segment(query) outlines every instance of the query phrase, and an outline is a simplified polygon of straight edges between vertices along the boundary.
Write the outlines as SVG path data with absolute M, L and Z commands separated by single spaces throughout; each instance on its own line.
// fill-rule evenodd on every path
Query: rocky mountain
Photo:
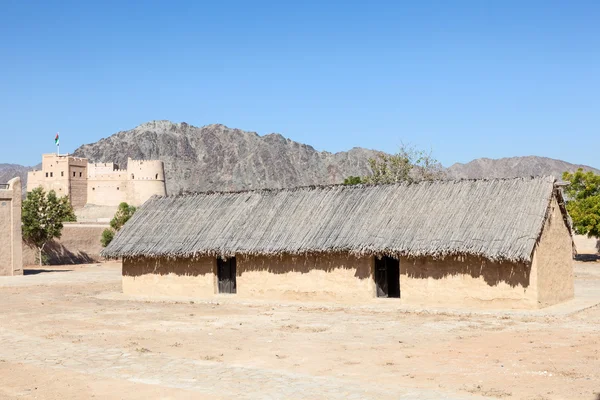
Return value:
M 122 167 L 126 166 L 128 156 L 134 159 L 159 159 L 164 161 L 168 192 L 223 190 L 238 190 L 260 188 L 271 188 L 340 183 L 349 175 L 362 176 L 369 173 L 368 160 L 380 152 L 359 148 L 337 153 L 319 152 L 310 146 L 293 141 L 278 134 L 259 135 L 255 133 L 227 127 L 223 125 L 192 126 L 185 123 L 174 123 L 167 121 L 153 121 L 141 125 L 131 130 L 119 132 L 95 143 L 81 146 L 74 152 L 75 156 L 86 157 L 92 162 L 114 162 Z M 449 178 L 507 177 L 539 175 L 553 175 L 560 179 L 564 171 L 574 171 L 580 167 L 600 174 L 600 170 L 588 166 L 572 164 L 559 160 L 542 157 L 530 156 L 496 159 L 480 158 L 465 164 L 456 163 L 447 169 Z M 0 183 L 6 182 L 14 176 L 21 176 L 25 188 L 28 167 L 12 164 L 0 164 Z
M 19 176 L 21 179 L 22 186 L 24 193 L 26 189 L 27 176 L 27 172 L 33 168 L 15 164 L 0 164 L 0 183 L 6 183 L 13 178 Z
M 536 156 L 527 156 L 523 157 L 515 157 L 496 159 L 482 158 L 476 159 L 466 164 L 456 163 L 447 169 L 449 176 L 456 179 L 467 178 L 471 179 L 476 178 L 503 178 L 524 176 L 547 175 L 552 175 L 559 179 L 565 171 L 575 171 L 579 168 L 583 168 L 586 171 L 592 171 L 600 174 L 600 170 L 584 165 L 578 165 L 555 159 Z
M 74 156 L 85 157 L 92 162 L 115 162 L 124 168 L 128 157 L 135 159 L 159 159 L 164 162 L 168 194 L 184 191 L 235 190 L 259 188 L 273 188 L 338 183 L 350 175 L 364 175 L 368 173 L 368 159 L 375 156 L 378 152 L 355 147 L 347 152 L 332 153 L 316 151 L 313 147 L 290 140 L 279 134 L 270 134 L 262 136 L 252 132 L 229 128 L 223 125 L 192 126 L 185 123 L 174 123 L 167 121 L 152 121 L 127 131 L 122 131 L 95 143 L 81 146 L 74 152 Z

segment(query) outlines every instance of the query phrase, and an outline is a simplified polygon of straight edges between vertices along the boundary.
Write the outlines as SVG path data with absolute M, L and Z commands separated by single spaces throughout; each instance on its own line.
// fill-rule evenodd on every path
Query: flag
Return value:
M 55 145 L 58 146 L 59 146 L 59 133 L 57 133 L 55 139 Z

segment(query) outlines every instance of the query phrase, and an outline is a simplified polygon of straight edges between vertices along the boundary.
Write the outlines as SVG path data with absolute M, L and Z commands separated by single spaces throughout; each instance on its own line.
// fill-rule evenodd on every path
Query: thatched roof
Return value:
M 145 203 L 102 253 L 106 257 L 193 257 L 205 255 L 232 256 L 236 254 L 298 254 L 343 251 L 358 255 L 391 255 L 444 257 L 450 255 L 474 255 L 493 260 L 529 262 L 543 226 L 553 194 L 561 197 L 552 177 L 507 179 L 444 181 L 409 184 L 306 187 L 292 189 L 202 193 L 152 198 Z

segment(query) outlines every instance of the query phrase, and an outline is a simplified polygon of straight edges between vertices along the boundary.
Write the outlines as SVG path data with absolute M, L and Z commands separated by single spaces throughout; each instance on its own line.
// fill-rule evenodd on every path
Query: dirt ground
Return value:
M 345 307 L 333 304 L 266 303 L 237 300 L 227 296 L 212 303 L 140 301 L 120 294 L 120 263 L 32 270 L 24 277 L 1 277 L 0 286 L 0 399 L 374 399 L 378 398 L 407 399 L 597 399 L 600 391 L 600 306 L 592 306 L 567 315 L 490 312 L 416 312 L 384 307 Z M 576 263 L 577 296 L 591 296 L 600 293 L 600 261 Z

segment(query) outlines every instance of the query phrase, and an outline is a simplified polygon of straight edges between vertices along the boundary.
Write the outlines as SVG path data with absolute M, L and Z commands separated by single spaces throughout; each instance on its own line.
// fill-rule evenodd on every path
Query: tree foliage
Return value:
M 117 231 L 121 229 L 130 218 L 132 217 L 136 210 L 135 206 L 128 205 L 126 202 L 121 202 L 113 218 L 110 222 L 111 228 L 108 228 L 103 231 L 101 239 L 101 246 L 106 247 L 112 241 Z
M 110 222 L 110 226 L 116 231 L 120 230 L 123 225 L 132 217 L 136 210 L 135 206 L 129 205 L 125 202 L 120 203 L 116 212 L 113 218 Z
M 361 178 L 363 183 L 380 184 L 403 182 L 411 182 L 438 180 L 446 177 L 445 171 L 442 165 L 427 152 L 415 148 L 411 146 L 402 145 L 398 153 L 393 155 L 380 154 L 375 158 L 369 159 L 371 174 Z
M 102 247 L 104 247 L 108 246 L 113 239 L 115 234 L 115 231 L 111 228 L 106 228 L 102 233 L 101 239 L 101 243 Z
M 26 244 L 38 250 L 39 262 L 42 266 L 43 255 L 42 257 L 43 250 L 46 244 L 53 239 L 61 237 L 63 226 L 63 222 L 71 222 L 76 221 L 76 217 L 67 197 L 65 196 L 59 198 L 54 191 L 46 193 L 40 186 L 27 194 L 22 206 L 22 237 Z
M 567 199 L 567 209 L 572 219 L 574 228 L 576 233 L 593 237 L 600 238 L 600 175 L 597 175 L 590 171 L 585 172 L 580 168 L 575 173 L 563 172 L 563 180 L 568 181 L 569 185 L 565 188 L 565 192 Z

